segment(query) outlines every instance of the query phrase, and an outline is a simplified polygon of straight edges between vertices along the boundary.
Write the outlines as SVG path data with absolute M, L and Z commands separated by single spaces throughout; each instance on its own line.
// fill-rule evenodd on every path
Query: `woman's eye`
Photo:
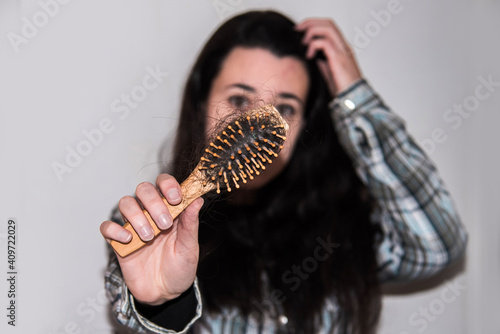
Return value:
M 239 95 L 233 95 L 228 98 L 229 103 L 234 107 L 243 109 L 248 107 L 249 105 L 249 100 L 245 96 Z
M 285 104 L 281 104 L 276 107 L 280 114 L 285 117 L 288 116 L 292 116 L 295 114 L 295 110 L 293 106 Z

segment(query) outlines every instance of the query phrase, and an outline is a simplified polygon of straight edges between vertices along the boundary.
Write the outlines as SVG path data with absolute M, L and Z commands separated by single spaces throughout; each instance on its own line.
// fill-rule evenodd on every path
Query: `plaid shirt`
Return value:
M 467 236 L 448 192 L 431 161 L 405 130 L 404 121 L 388 109 L 366 81 L 362 79 L 337 96 L 330 104 L 333 120 L 342 145 L 352 160 L 357 173 L 379 204 L 379 210 L 373 213 L 373 221 L 382 227 L 383 238 L 378 244 L 379 275 L 381 282 L 400 280 L 405 281 L 430 276 L 462 256 L 467 242 Z M 105 277 L 105 284 L 112 306 L 113 313 L 120 323 L 138 333 L 272 333 L 280 331 L 270 319 L 266 319 L 262 328 L 256 321 L 241 318 L 236 310 L 228 310 L 219 315 L 202 314 L 201 295 L 195 280 L 194 289 L 198 304 L 195 316 L 183 331 L 177 332 L 160 327 L 139 314 L 134 303 L 134 299 L 125 285 L 115 254 L 110 250 L 110 261 Z M 349 333 L 349 329 L 343 321 L 342 313 L 333 297 L 326 300 L 323 315 L 322 333 Z M 121 221 L 120 217 L 113 217 L 115 221 Z

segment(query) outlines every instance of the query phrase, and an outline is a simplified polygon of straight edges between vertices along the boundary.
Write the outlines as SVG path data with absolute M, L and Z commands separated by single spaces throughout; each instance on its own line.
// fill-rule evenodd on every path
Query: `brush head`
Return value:
M 214 184 L 218 194 L 224 188 L 229 192 L 234 188 L 239 188 L 241 183 L 246 183 L 252 180 L 264 170 L 276 158 L 283 147 L 288 129 L 287 123 L 273 105 L 268 105 L 239 115 L 225 123 L 224 127 L 213 137 L 200 160 L 198 168 L 204 175 L 204 185 L 209 183 Z

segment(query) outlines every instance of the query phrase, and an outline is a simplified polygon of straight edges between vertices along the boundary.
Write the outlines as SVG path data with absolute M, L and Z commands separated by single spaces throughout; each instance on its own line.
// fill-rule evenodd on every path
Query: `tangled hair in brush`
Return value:
M 252 180 L 266 169 L 266 164 L 271 164 L 283 147 L 288 129 L 288 125 L 273 105 L 268 105 L 242 114 L 224 121 L 223 126 L 219 125 L 222 130 L 216 132 L 205 149 L 204 154 L 200 159 L 199 170 L 203 170 L 205 174 L 205 183 L 212 182 L 216 183 L 217 193 L 220 193 L 221 186 L 231 193 L 231 183 L 236 188 L 240 188 L 239 181 L 246 183 Z
M 232 206 L 223 194 L 220 200 L 204 202 L 211 208 L 202 211 L 199 237 L 201 253 L 197 274 L 206 312 L 218 312 L 227 307 L 236 307 L 245 315 L 259 315 L 264 301 L 264 289 L 282 291 L 281 303 L 275 305 L 277 310 L 289 318 L 288 326 L 298 333 L 312 333 L 318 330 L 327 296 L 335 299 L 341 309 L 334 322 L 354 333 L 370 333 L 375 327 L 380 313 L 380 296 L 374 246 L 377 230 L 370 220 L 374 204 L 365 187 L 356 174 L 351 161 L 339 143 L 328 109 L 328 103 L 332 98 L 314 60 L 305 60 L 306 48 L 301 42 L 304 33 L 293 30 L 295 23 L 281 14 L 271 11 L 252 11 L 233 17 L 224 23 L 214 32 L 201 51 L 187 79 L 182 102 L 180 120 L 175 143 L 173 165 L 169 172 L 181 181 L 187 177 L 194 163 L 201 157 L 208 140 L 205 136 L 207 124 L 207 99 L 212 83 L 217 76 L 226 57 L 235 47 L 262 48 L 279 57 L 293 57 L 302 62 L 309 75 L 309 87 L 301 132 L 289 163 L 279 175 L 258 190 L 255 203 L 250 206 Z M 328 241 L 338 245 L 333 252 L 303 279 L 290 275 L 291 269 L 313 255 L 319 240 Z M 266 288 L 261 278 L 263 274 L 268 278 Z

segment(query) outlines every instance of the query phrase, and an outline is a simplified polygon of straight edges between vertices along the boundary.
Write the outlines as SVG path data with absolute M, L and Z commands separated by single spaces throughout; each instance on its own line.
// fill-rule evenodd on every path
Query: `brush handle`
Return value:
M 173 219 L 177 218 L 184 209 L 196 199 L 206 193 L 214 189 L 212 184 L 203 185 L 197 173 L 198 169 L 194 169 L 196 170 L 181 184 L 182 200 L 178 205 L 172 205 L 168 203 L 166 199 L 162 196 L 163 201 L 167 207 Z M 130 223 L 124 218 L 126 223 L 123 227 L 133 234 L 130 242 L 124 243 L 114 240 L 111 241 L 111 245 L 116 252 L 122 257 L 125 257 L 141 248 L 155 239 L 147 242 L 142 241 Z M 150 215 L 146 210 L 142 210 L 149 222 L 154 232 L 154 238 L 155 237 L 162 232 L 156 225 L 156 224 Z

